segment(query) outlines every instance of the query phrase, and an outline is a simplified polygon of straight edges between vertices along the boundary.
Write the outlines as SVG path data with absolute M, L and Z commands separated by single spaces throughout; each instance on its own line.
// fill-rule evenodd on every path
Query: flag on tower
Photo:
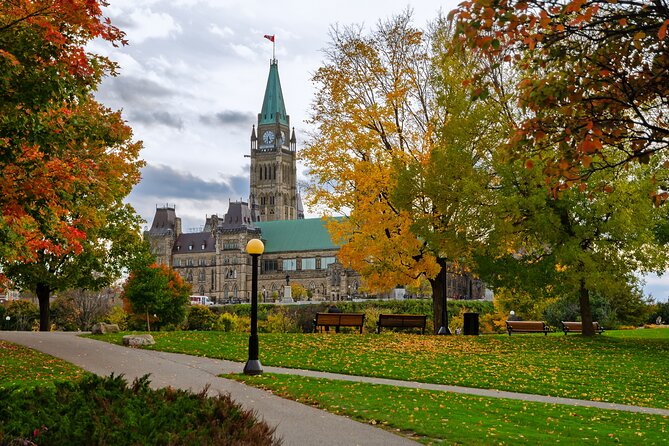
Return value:
M 275 35 L 264 35 L 264 39 L 265 38 L 269 40 L 274 43 L 275 39 Z

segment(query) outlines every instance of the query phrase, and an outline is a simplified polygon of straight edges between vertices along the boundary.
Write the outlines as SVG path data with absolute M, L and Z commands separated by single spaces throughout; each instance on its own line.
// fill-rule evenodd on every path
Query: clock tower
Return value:
M 296 140 L 294 128 L 290 128 L 290 119 L 286 112 L 278 71 L 278 62 L 273 58 L 270 62 L 270 69 L 261 111 L 258 115 L 257 128 L 254 124 L 251 135 L 250 204 L 254 213 L 260 221 L 289 220 L 304 218 L 296 180 Z

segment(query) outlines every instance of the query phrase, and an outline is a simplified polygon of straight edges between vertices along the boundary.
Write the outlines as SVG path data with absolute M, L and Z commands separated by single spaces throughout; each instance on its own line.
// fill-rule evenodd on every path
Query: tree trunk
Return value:
M 446 259 L 436 259 L 441 267 L 440 271 L 434 279 L 429 279 L 432 288 L 433 310 L 434 334 L 445 334 L 450 335 L 451 333 L 448 327 L 447 294 L 447 274 Z M 444 327 L 445 332 L 439 333 L 440 328 Z
M 582 329 L 582 336 L 594 336 L 595 334 L 593 324 L 591 307 L 589 297 L 589 290 L 586 288 L 584 279 L 580 279 L 579 299 L 580 311 L 581 315 Z
M 50 296 L 51 290 L 49 286 L 42 283 L 38 283 L 36 287 L 36 294 L 38 298 L 40 313 L 40 331 L 50 331 Z

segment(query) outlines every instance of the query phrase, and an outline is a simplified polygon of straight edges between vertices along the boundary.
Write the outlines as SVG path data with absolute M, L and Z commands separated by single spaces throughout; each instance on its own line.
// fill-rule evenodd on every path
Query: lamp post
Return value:
M 249 349 L 248 358 L 243 371 L 245 375 L 257 375 L 263 373 L 262 367 L 258 358 L 259 350 L 259 346 L 257 330 L 257 315 L 258 309 L 257 305 L 258 283 L 258 258 L 264 251 L 264 245 L 262 241 L 258 239 L 252 239 L 247 243 L 246 252 L 251 255 L 252 259 L 251 317 L 251 333 L 249 339 Z

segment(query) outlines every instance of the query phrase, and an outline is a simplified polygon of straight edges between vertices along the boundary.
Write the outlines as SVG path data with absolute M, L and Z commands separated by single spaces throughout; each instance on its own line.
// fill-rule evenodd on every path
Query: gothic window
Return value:
M 204 286 L 200 286 L 199 289 L 199 295 L 204 295 Z
M 187 272 L 186 280 L 189 282 L 192 282 L 193 280 L 193 275 L 191 271 Z
M 198 275 L 198 278 L 199 282 L 204 282 L 205 280 L 205 271 L 203 270 L 201 270 Z
M 275 164 L 273 171 L 273 179 L 276 179 L 276 176 L 277 168 Z

